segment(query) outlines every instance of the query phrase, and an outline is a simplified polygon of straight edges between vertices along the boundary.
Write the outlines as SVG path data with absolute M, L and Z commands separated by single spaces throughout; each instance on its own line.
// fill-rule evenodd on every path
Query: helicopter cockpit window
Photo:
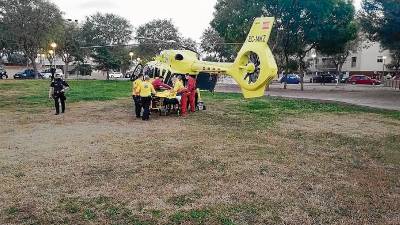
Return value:
M 184 58 L 182 54 L 176 54 L 175 59 L 175 60 L 182 61 Z
M 150 77 L 154 77 L 156 70 L 156 68 L 150 65 L 146 65 L 143 70 L 143 74 L 148 76 Z
M 132 81 L 136 80 L 139 75 L 143 73 L 144 69 L 142 64 L 138 64 L 135 68 L 130 77 L 131 82 Z
M 169 85 L 172 86 L 173 86 L 172 81 L 172 75 L 171 71 L 168 70 L 166 76 L 164 78 L 164 82 Z
M 159 75 L 160 71 L 160 69 L 156 67 L 154 68 L 154 72 L 152 77 L 154 78 L 155 76 Z

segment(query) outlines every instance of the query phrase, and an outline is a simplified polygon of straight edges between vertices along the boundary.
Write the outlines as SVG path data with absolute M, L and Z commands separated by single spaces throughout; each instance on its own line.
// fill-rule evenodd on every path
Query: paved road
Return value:
M 291 98 L 296 98 L 329 101 L 340 102 L 376 108 L 394 110 L 400 111 L 400 91 L 391 88 L 379 86 L 353 85 L 344 85 L 344 84 L 337 86 L 334 84 L 325 85 L 325 86 L 318 84 L 305 84 L 305 91 L 300 91 L 299 85 L 288 85 L 288 89 L 284 90 L 282 85 L 274 83 L 270 86 L 270 90 L 266 92 L 266 96 L 275 96 Z M 230 84 L 218 84 L 216 90 L 218 92 L 240 92 L 240 88 L 238 86 Z

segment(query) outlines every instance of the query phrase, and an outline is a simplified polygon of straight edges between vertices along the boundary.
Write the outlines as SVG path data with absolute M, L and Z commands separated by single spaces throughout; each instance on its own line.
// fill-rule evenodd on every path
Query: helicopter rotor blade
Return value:
M 79 48 L 84 49 L 89 49 L 100 48 L 119 47 L 130 47 L 142 45 L 147 45 L 145 44 L 151 45 L 155 43 L 132 43 L 130 44 L 114 44 L 104 45 L 84 46 Z M 151 38 L 145 37 L 136 37 L 133 39 L 140 40 L 153 41 L 161 43 L 172 44 L 176 44 L 181 47 L 187 50 L 193 51 L 197 53 L 199 53 L 197 51 L 174 40 L 164 40 Z M 226 43 L 220 42 L 222 43 L 212 43 L 215 45 L 242 45 L 245 44 L 241 42 L 233 43 L 235 42 L 230 43 Z M 194 42 L 198 45 L 200 45 L 202 43 L 196 42 Z

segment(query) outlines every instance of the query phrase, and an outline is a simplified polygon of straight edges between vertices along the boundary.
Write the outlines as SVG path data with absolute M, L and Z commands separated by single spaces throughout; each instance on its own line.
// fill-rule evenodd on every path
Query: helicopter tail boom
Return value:
M 231 63 L 226 63 L 210 62 L 198 61 L 193 64 L 191 70 L 192 68 L 192 71 L 200 72 L 204 72 L 216 74 L 225 74 L 233 64 Z

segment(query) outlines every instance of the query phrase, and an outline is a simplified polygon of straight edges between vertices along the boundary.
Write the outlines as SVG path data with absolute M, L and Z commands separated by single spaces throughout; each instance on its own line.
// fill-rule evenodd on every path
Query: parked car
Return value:
M 122 78 L 125 76 L 120 72 L 112 71 L 109 73 L 109 77 L 112 78 Z
M 348 83 L 349 77 L 345 77 L 347 78 L 342 78 L 340 81 L 340 83 L 345 83 L 343 84 Z
M 40 72 L 40 74 L 44 77 L 42 78 L 49 79 L 50 79 L 51 75 L 51 71 L 50 69 L 46 69 Z M 63 71 L 60 69 L 56 69 L 56 74 L 61 74 L 59 75 L 64 76 Z
M 365 75 L 353 75 L 348 79 L 348 83 L 355 85 L 355 84 L 372 85 L 377 85 L 381 84 L 380 80 L 372 79 L 371 78 Z
M 26 69 L 24 70 L 19 72 L 14 75 L 14 79 L 33 79 L 35 78 L 35 74 L 33 69 Z M 42 80 L 43 76 L 41 75 L 42 74 L 38 72 L 38 78 L 41 78 Z
M 288 74 L 288 75 L 281 77 L 280 81 L 278 82 L 283 83 L 286 81 L 287 84 L 298 84 L 300 83 L 300 79 L 299 75 L 295 74 Z
M 126 78 L 130 78 L 132 76 L 133 72 L 134 71 L 130 71 L 126 72 L 124 77 Z
M 310 83 L 336 83 L 337 81 L 336 76 L 331 74 L 320 74 L 315 76 L 311 78 L 310 79 Z
M 8 79 L 8 76 L 6 70 L 5 71 L 4 67 L 0 66 L 0 79 Z

